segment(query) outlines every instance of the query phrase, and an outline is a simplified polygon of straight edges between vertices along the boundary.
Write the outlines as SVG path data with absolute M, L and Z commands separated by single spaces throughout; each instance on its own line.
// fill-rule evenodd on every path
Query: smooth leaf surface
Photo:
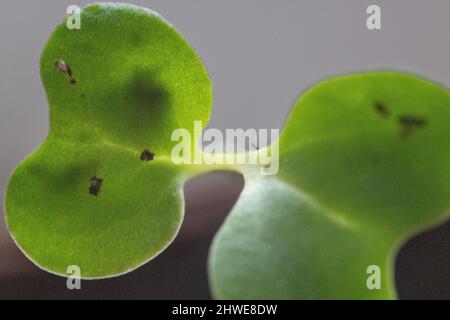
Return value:
M 17 167 L 10 181 L 6 197 L 6 217 L 9 230 L 17 243 L 29 258 L 43 269 L 65 276 L 68 265 L 79 265 L 83 278 L 101 278 L 125 273 L 141 265 L 161 252 L 174 238 L 181 224 L 183 213 L 182 187 L 186 176 L 181 167 L 172 164 L 170 157 L 172 130 L 180 127 L 191 128 L 193 120 L 202 120 L 206 126 L 210 114 L 212 98 L 210 81 L 202 64 L 193 49 L 169 24 L 154 12 L 130 5 L 96 4 L 82 9 L 80 30 L 68 30 L 64 21 L 52 35 L 44 51 L 41 61 L 41 73 L 50 106 L 51 129 L 48 137 L 41 147 Z
M 277 176 L 262 177 L 250 171 L 246 173 L 246 186 L 237 204 L 214 240 L 209 261 L 211 285 L 215 297 L 237 299 L 269 299 L 394 298 L 396 295 L 392 279 L 393 262 L 398 245 L 412 233 L 443 220 L 450 211 L 450 96 L 447 90 L 417 77 L 398 73 L 385 72 L 362 74 L 340 77 L 323 82 L 312 88 L 301 97 L 292 111 L 278 142 L 280 146 L 280 170 Z M 372 264 L 381 268 L 381 290 L 369 290 L 365 281 L 370 277 L 366 270 Z

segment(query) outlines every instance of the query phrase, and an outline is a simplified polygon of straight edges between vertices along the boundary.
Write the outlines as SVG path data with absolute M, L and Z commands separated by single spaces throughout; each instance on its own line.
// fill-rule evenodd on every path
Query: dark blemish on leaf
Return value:
M 401 134 L 400 134 L 402 138 L 409 138 L 412 134 L 414 130 L 418 128 L 422 128 L 427 124 L 427 120 L 425 118 L 416 116 L 408 115 L 402 115 L 404 116 L 399 116 L 398 120 L 402 128 Z
M 57 59 L 54 64 L 57 71 L 68 74 L 70 76 L 72 76 L 72 71 L 69 65 L 65 63 L 62 59 Z
M 380 115 L 386 118 L 390 116 L 390 113 L 388 109 L 385 104 L 379 101 L 376 101 L 373 105 L 374 110 Z
M 91 184 L 89 189 L 89 193 L 92 195 L 97 196 L 100 191 L 103 181 L 103 179 L 98 178 L 95 176 L 93 176 L 90 181 L 91 181 Z
M 54 62 L 54 63 L 56 70 L 62 73 L 64 73 L 68 75 L 69 77 L 69 83 L 72 84 L 76 84 L 76 80 L 73 78 L 72 74 L 72 70 L 68 64 L 63 60 L 61 59 L 59 59 Z
M 81 98 L 84 98 L 86 96 L 83 94 L 81 94 Z
M 154 159 L 154 155 L 156 155 L 150 151 L 151 150 L 145 149 L 141 154 L 140 159 L 143 161 L 149 161 Z
M 411 116 L 400 116 L 399 118 L 399 122 L 403 125 L 418 127 L 422 127 L 426 125 L 426 119 L 422 118 L 423 117 Z

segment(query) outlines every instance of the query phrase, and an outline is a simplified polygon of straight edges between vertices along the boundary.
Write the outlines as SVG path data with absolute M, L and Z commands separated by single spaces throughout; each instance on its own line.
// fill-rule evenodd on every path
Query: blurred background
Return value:
M 197 50 L 212 78 L 215 94 L 214 110 L 209 128 L 281 128 L 292 105 L 300 93 L 321 79 L 337 74 L 376 69 L 392 69 L 416 72 L 450 88 L 450 0 L 370 0 L 278 0 L 154 0 L 140 1 L 132 2 L 155 10 L 171 22 Z M 186 205 L 185 221 L 177 239 L 167 250 L 150 263 L 127 275 L 113 279 L 82 282 L 82 291 L 67 291 L 65 279 L 41 271 L 25 258 L 9 237 L 5 226 L 2 212 L 0 216 L 0 299 L 25 298 L 73 298 L 210 299 L 206 270 L 207 252 L 213 236 L 237 199 L 243 186 L 243 179 L 238 173 L 214 172 L 188 182 L 185 187 Z M 83 6 L 91 1 L 11 0 L 0 3 L 0 195 L 4 193 L 10 174 L 19 161 L 32 152 L 45 138 L 48 128 L 48 106 L 39 75 L 39 56 L 50 34 L 63 18 L 67 7 L 73 4 Z M 395 265 L 396 281 L 399 297 L 405 299 L 450 299 L 450 222 L 423 233 L 404 244 L 400 251 Z M 371 4 L 378 4 L 382 11 L 382 30 L 371 31 L 366 28 L 366 8 Z

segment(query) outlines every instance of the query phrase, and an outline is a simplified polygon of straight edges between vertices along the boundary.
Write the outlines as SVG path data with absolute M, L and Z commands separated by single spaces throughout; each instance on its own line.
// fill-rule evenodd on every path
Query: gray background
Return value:
M 374 0 L 370 1 L 356 0 L 280 0 L 179 0 L 137 1 L 133 3 L 156 10 L 172 23 L 197 50 L 214 82 L 215 102 L 210 128 L 281 128 L 291 106 L 301 92 L 316 82 L 331 75 L 370 69 L 393 69 L 417 72 L 450 87 L 450 0 L 444 0 Z M 64 291 L 65 280 L 41 272 L 24 258 L 7 235 L 2 216 L 0 220 L 0 298 L 72 298 L 86 297 L 141 298 L 208 298 L 205 274 L 206 253 L 212 236 L 238 195 L 242 185 L 242 178 L 235 174 L 215 173 L 192 181 L 186 186 L 187 202 L 186 222 L 176 243 L 155 261 L 123 278 L 87 283 L 79 293 Z M 47 38 L 65 14 L 66 7 L 73 3 L 82 6 L 90 1 L 11 1 L 0 3 L 0 193 L 4 193 L 5 186 L 15 165 L 42 142 L 48 130 L 48 107 L 39 75 L 39 57 Z M 397 285 L 401 298 L 450 298 L 450 225 L 445 225 L 411 240 L 401 251 L 397 263 Z M 369 4 L 379 4 L 382 9 L 382 30 L 370 31 L 365 27 L 366 9 Z

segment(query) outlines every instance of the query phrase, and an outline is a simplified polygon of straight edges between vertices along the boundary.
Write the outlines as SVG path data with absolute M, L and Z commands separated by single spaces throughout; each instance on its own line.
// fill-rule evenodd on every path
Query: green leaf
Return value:
M 307 299 L 354 298 L 365 299 L 392 298 L 396 296 L 392 276 L 395 253 L 401 242 L 416 232 L 443 220 L 450 210 L 450 95 L 447 90 L 414 76 L 389 72 L 345 76 L 322 82 L 305 93 L 296 104 L 278 141 L 280 149 L 280 171 L 276 176 L 264 177 L 250 171 L 246 172 L 246 186 L 237 204 L 214 240 L 209 259 L 211 286 L 216 297 L 238 299 Z M 381 268 L 381 289 L 368 290 L 367 282 L 370 277 L 366 268 L 375 264 Z
M 182 168 L 170 162 L 171 134 L 175 128 L 191 128 L 194 120 L 201 120 L 206 125 L 211 111 L 212 95 L 210 81 L 202 64 L 194 51 L 172 26 L 154 12 L 131 5 L 95 4 L 81 10 L 81 30 L 68 30 L 64 21 L 54 32 L 44 50 L 41 61 L 41 73 L 50 106 L 51 130 L 43 145 L 15 169 L 9 184 L 6 196 L 6 217 L 9 230 L 24 253 L 40 267 L 54 273 L 65 275 L 68 265 L 79 265 L 83 279 L 113 276 L 128 272 L 154 257 L 170 243 L 179 229 L 183 215 L 182 187 L 187 175 Z

